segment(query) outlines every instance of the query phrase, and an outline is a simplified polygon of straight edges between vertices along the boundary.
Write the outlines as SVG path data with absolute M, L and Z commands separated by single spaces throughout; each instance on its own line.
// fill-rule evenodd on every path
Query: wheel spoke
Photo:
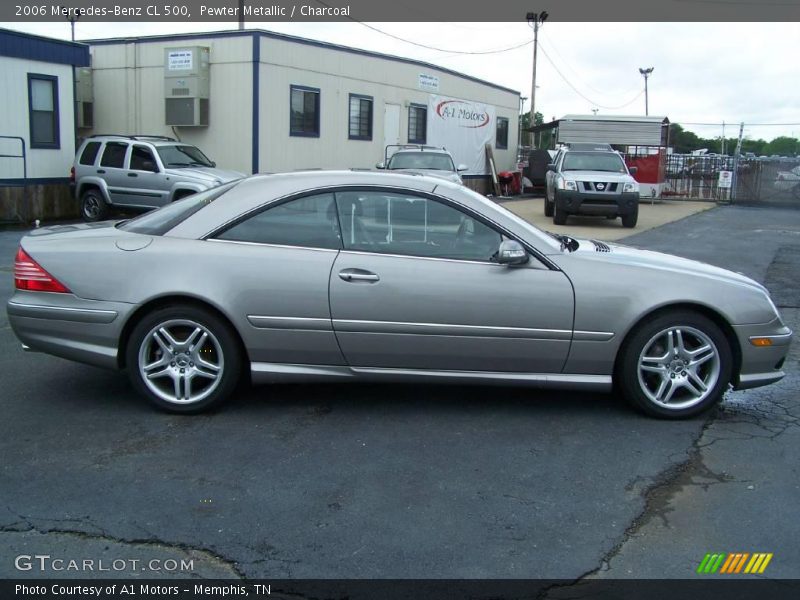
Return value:
M 707 386 L 703 380 L 693 371 L 689 371 L 686 381 L 687 386 L 699 396 L 703 394 L 707 391 Z
M 675 331 L 676 345 L 675 349 L 677 354 L 682 354 L 686 352 L 685 344 L 683 338 L 683 334 L 680 329 L 676 329 Z
M 181 388 L 181 384 L 182 376 L 178 375 L 179 376 L 173 376 L 174 388 L 174 398 L 179 401 L 183 399 L 182 394 Z
M 201 328 L 197 327 L 186 339 L 182 344 L 183 347 L 191 351 L 196 345 L 195 340 L 201 335 L 202 339 L 200 343 L 207 337 L 207 333 L 203 332 Z
M 650 357 L 646 356 L 641 358 L 640 365 L 640 369 L 643 371 L 660 373 L 660 374 L 665 372 L 664 357 Z
M 198 376 L 213 380 L 218 378 L 218 374 L 219 368 L 212 365 L 202 365 L 196 364 L 194 368 L 194 373 Z
M 690 363 L 693 366 L 698 366 L 714 358 L 716 354 L 714 350 L 711 346 L 705 346 L 698 350 L 692 351 Z
M 665 378 L 662 382 L 657 391 L 655 395 L 657 401 L 663 404 L 667 404 L 672 397 L 674 393 L 676 387 L 673 380 Z
M 151 337 L 158 345 L 162 351 L 164 355 L 170 354 L 171 355 L 174 351 L 172 346 L 159 335 L 159 332 L 154 332 Z
M 182 377 L 184 383 L 185 393 L 185 399 L 190 400 L 191 398 L 192 384 L 191 386 L 192 381 L 192 377 L 184 375 Z

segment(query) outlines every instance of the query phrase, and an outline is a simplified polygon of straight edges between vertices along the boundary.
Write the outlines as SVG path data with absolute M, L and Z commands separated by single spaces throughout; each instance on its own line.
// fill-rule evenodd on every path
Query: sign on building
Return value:
M 193 67 L 193 56 L 191 50 L 176 50 L 174 51 L 169 51 L 167 55 L 167 66 L 168 70 L 191 70 Z
M 494 144 L 496 126 L 494 106 L 435 95 L 431 95 L 429 101 L 427 127 L 428 125 L 428 143 L 438 146 L 444 146 L 452 155 L 457 164 L 465 164 L 468 168 L 467 173 L 484 175 L 488 173 L 484 146 L 488 143 Z
M 733 171 L 719 171 L 718 187 L 721 189 L 730 189 L 732 186 L 732 179 Z
M 420 73 L 418 76 L 418 86 L 420 90 L 436 92 L 439 91 L 439 78 L 436 76 Z

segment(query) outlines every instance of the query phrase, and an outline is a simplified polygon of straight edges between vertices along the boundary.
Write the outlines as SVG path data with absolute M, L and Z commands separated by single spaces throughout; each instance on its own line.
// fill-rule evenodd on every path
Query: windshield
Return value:
M 238 180 L 201 192 L 193 194 L 184 198 L 170 203 L 156 210 L 151 211 L 135 218 L 118 223 L 117 228 L 124 231 L 149 235 L 162 235 L 236 186 L 242 180 Z
M 171 145 L 167 146 L 158 146 L 157 150 L 163 164 L 167 167 L 190 167 L 194 166 L 207 167 L 214 167 L 213 163 L 196 147 L 189 145 Z
M 615 153 L 583 152 L 570 152 L 565 155 L 561 171 L 603 171 L 619 173 L 627 173 L 624 163 L 619 155 Z
M 388 164 L 387 168 L 391 170 L 402 169 L 421 169 L 434 170 L 455 171 L 452 159 L 449 155 L 440 153 L 426 152 L 401 152 L 393 155 Z

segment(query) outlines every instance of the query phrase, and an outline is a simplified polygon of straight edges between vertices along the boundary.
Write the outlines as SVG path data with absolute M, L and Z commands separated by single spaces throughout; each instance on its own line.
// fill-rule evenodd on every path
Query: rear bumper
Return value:
M 788 354 L 793 333 L 779 318 L 767 324 L 734 326 L 734 330 L 738 339 L 741 352 L 741 368 L 733 383 L 734 389 L 747 389 L 767 385 L 778 381 L 784 377 L 786 373 L 781 369 Z M 768 346 L 755 346 L 751 343 L 751 339 L 756 337 L 761 338 L 768 338 L 772 343 Z
M 634 213 L 638 210 L 639 194 L 635 192 L 619 193 L 615 194 L 591 193 L 576 191 L 556 190 L 555 197 L 555 203 L 562 210 L 571 214 L 579 214 L 609 216 L 620 216 Z
M 42 352 L 68 359 L 106 368 L 118 369 L 118 347 L 123 325 L 134 306 L 129 304 L 105 302 L 83 299 L 70 294 L 59 294 L 17 291 L 7 303 L 7 311 L 10 325 L 25 350 Z

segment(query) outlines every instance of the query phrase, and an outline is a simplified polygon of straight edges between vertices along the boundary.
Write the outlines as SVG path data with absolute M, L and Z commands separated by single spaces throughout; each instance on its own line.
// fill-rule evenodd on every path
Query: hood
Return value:
M 175 167 L 166 169 L 166 174 L 184 179 L 191 179 L 212 185 L 217 185 L 245 177 L 243 173 L 231 170 L 226 170 L 213 167 L 192 167 L 174 168 Z
M 745 275 L 731 271 L 701 262 L 654 251 L 642 250 L 623 245 L 606 243 L 584 239 L 578 239 L 580 246 L 574 253 L 581 258 L 636 267 L 661 270 L 704 277 L 727 283 L 746 286 L 767 292 L 763 286 Z
M 564 178 L 579 181 L 586 181 L 623 182 L 633 182 L 634 178 L 626 173 L 617 173 L 606 171 L 581 171 L 567 171 L 563 172 Z
M 457 173 L 458 172 L 432 169 L 392 169 L 391 172 L 413 174 L 428 176 L 461 184 L 463 183 L 461 176 Z

